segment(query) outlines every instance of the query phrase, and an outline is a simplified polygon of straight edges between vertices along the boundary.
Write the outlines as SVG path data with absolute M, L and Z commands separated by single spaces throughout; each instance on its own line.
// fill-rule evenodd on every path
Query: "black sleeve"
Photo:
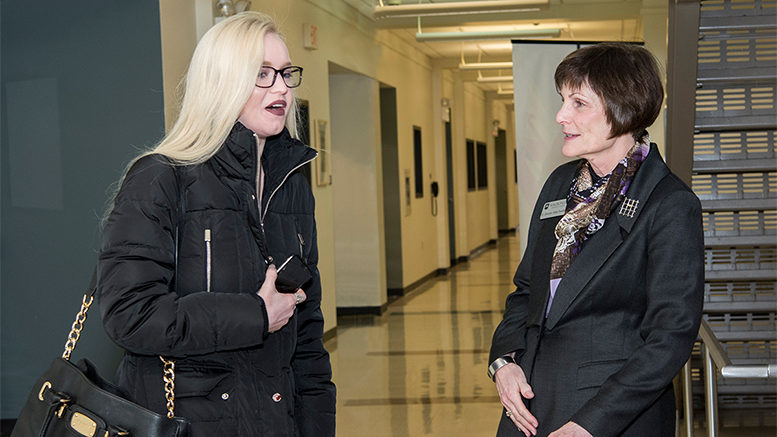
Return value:
M 335 437 L 335 410 L 336 388 L 331 380 L 332 376 L 329 354 L 323 346 L 323 336 L 324 318 L 320 307 L 322 292 L 320 277 L 317 267 L 318 256 L 316 231 L 314 226 L 311 253 L 308 260 L 314 274 L 313 284 L 306 291 L 307 299 L 297 307 L 297 321 L 298 335 L 296 349 L 292 363 L 297 393 L 295 405 L 295 415 L 300 437 Z
M 261 344 L 267 330 L 266 314 L 262 299 L 253 293 L 220 293 L 196 292 L 180 297 L 171 288 L 175 271 L 176 242 L 175 238 L 179 190 L 174 167 L 156 154 L 139 159 L 129 170 L 123 182 L 103 231 L 98 267 L 98 302 L 107 334 L 120 346 L 134 353 L 180 357 L 241 348 Z

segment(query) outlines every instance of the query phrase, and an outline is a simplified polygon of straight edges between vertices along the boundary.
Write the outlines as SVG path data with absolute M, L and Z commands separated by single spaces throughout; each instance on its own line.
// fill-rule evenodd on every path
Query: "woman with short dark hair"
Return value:
M 556 116 L 564 137 L 563 155 L 582 158 L 558 167 L 546 181 L 532 214 L 527 247 L 514 278 L 516 290 L 507 297 L 504 318 L 494 333 L 490 355 L 489 375 L 495 380 L 504 409 L 497 433 L 500 437 L 524 435 L 552 436 L 674 436 L 675 406 L 671 381 L 689 358 L 701 319 L 704 277 L 703 238 L 700 202 L 693 192 L 668 169 L 646 131 L 658 116 L 664 96 L 656 61 L 646 49 L 634 45 L 611 43 L 588 46 L 569 54 L 556 69 L 555 82 L 563 102 Z

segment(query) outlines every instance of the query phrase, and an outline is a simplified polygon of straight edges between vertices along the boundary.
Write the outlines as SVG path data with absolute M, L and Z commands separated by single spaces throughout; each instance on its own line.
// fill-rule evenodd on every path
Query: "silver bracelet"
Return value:
M 508 356 L 499 357 L 490 364 L 488 368 L 488 375 L 491 380 L 494 381 L 496 371 L 508 364 L 515 363 L 514 359 L 508 355 Z

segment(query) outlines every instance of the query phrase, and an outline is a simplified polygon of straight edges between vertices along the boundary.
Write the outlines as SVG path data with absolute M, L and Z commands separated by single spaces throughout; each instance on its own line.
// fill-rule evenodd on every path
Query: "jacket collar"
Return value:
M 612 213 L 602 229 L 586 242 L 581 253 L 576 257 L 559 284 L 545 324 L 548 329 L 553 329 L 568 308 L 587 284 L 622 242 L 625 234 L 629 233 L 652 192 L 660 180 L 670 173 L 663 161 L 656 145 L 651 143 L 650 151 L 637 172 L 624 200 Z M 555 241 L 549 245 L 551 252 L 555 246 Z M 568 186 L 569 179 L 564 182 Z
M 219 175 L 251 181 L 255 181 L 257 168 L 257 154 L 256 139 L 253 132 L 240 122 L 236 122 L 222 147 L 213 158 L 214 164 L 214 171 Z M 287 175 L 301 165 L 317 157 L 317 152 L 306 146 L 300 141 L 292 137 L 285 127 L 282 132 L 277 135 L 267 138 L 262 157 L 262 163 L 265 174 L 265 184 L 273 188 L 281 184 Z
M 634 223 L 640 214 L 648 198 L 659 181 L 669 174 L 670 172 L 663 160 L 655 143 L 651 143 L 649 152 L 647 156 L 637 172 L 631 185 L 623 201 L 609 217 L 615 216 L 619 224 L 626 232 L 630 232 Z

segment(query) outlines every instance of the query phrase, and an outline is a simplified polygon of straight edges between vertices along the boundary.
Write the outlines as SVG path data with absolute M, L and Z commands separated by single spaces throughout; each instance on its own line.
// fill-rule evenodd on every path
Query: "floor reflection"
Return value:
M 387 311 L 381 316 L 349 316 L 338 318 L 338 335 L 325 343 L 331 354 L 335 381 L 338 387 L 337 434 L 342 437 L 369 435 L 373 437 L 436 436 L 493 436 L 501 413 L 499 401 L 493 384 L 485 374 L 492 332 L 501 318 L 505 297 L 513 288 L 512 277 L 519 260 L 518 237 L 512 235 L 500 239 L 498 243 L 473 257 L 469 262 L 456 266 L 446 275 L 427 281 L 407 295 L 389 304 Z

